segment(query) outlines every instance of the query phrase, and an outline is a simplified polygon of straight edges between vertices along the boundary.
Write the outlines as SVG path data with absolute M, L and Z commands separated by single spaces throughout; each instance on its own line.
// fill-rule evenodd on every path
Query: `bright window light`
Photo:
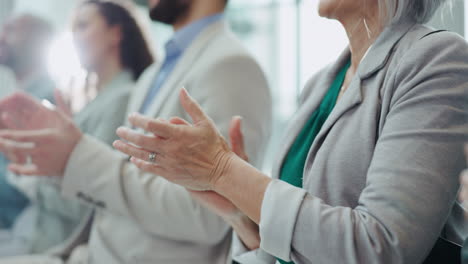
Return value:
M 75 85 L 77 81 L 81 81 L 84 79 L 85 73 L 81 66 L 75 49 L 73 43 L 72 34 L 69 32 L 65 32 L 52 42 L 48 55 L 48 60 L 47 62 L 48 70 L 54 80 L 57 84 L 58 88 L 68 93 L 70 88 Z

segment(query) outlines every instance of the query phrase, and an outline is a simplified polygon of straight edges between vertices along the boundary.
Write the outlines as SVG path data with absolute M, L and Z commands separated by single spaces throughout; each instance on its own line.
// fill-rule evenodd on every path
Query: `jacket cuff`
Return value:
M 291 261 L 291 251 L 292 239 L 296 222 L 301 205 L 307 192 L 303 189 L 295 187 L 285 182 L 278 180 L 273 180 L 269 185 L 265 193 L 261 210 L 260 232 L 261 242 L 260 247 L 270 254 L 285 261 Z

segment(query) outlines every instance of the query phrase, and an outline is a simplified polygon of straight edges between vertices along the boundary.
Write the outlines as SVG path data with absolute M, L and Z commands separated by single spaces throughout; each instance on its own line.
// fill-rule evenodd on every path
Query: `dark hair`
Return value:
M 154 58 L 142 30 L 137 22 L 132 10 L 123 3 L 109 0 L 85 0 L 80 6 L 91 4 L 98 6 L 99 11 L 109 25 L 114 26 L 118 26 L 121 28 L 122 38 L 120 45 L 120 55 L 123 66 L 131 71 L 135 80 L 139 78 L 143 71 L 154 62 Z

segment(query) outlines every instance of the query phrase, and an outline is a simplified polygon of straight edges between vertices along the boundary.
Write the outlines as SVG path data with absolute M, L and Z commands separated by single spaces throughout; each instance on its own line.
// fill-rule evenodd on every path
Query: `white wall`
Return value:
M 465 14 L 468 14 L 468 8 L 465 12 L 466 5 L 463 0 L 453 0 L 450 4 L 442 7 L 434 17 L 430 23 L 430 25 L 436 28 L 445 29 L 455 32 L 463 36 L 468 36 L 468 34 L 465 34 Z
M 46 19 L 50 22 L 56 27 L 60 30 L 67 26 L 70 15 L 76 2 L 75 0 L 14 0 L 15 7 L 13 12 L 17 14 L 18 13 L 30 13 L 38 15 Z
M 464 11 L 465 16 L 464 18 L 465 24 L 464 22 L 465 26 L 465 38 L 467 38 L 468 36 L 468 4 L 464 3 L 464 9 L 465 13 Z

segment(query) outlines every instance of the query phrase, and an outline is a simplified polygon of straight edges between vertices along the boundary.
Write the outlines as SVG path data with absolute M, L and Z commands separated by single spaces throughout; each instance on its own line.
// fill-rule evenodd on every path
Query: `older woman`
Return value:
M 456 174 L 463 168 L 463 154 L 461 146 L 468 136 L 468 46 L 464 39 L 452 33 L 434 30 L 421 24 L 429 20 L 444 1 L 430 0 L 320 0 L 320 15 L 341 22 L 349 38 L 349 46 L 335 63 L 314 76 L 303 92 L 300 109 L 292 121 L 278 156 L 272 179 L 249 165 L 232 151 L 209 119 L 184 89 L 181 93 L 181 102 L 193 120 L 193 125 L 177 118 L 168 121 L 150 119 L 134 113 L 130 118 L 131 123 L 155 135 L 146 136 L 125 128 L 117 130 L 120 137 L 139 146 L 120 141 L 113 143 L 116 148 L 132 156 L 132 160 L 140 169 L 160 175 L 193 191 L 193 195 L 228 221 L 236 231 L 240 241 L 235 241 L 234 253 L 240 263 L 325 263 L 422 263 L 434 247 L 428 263 L 446 252 L 445 263 L 459 262 L 458 250 L 438 251 L 449 243 L 437 239 L 441 237 L 460 243 L 462 239 L 455 226 L 446 223 L 454 203 L 458 187 Z M 235 152 L 242 154 L 239 120 L 235 119 L 231 132 Z

